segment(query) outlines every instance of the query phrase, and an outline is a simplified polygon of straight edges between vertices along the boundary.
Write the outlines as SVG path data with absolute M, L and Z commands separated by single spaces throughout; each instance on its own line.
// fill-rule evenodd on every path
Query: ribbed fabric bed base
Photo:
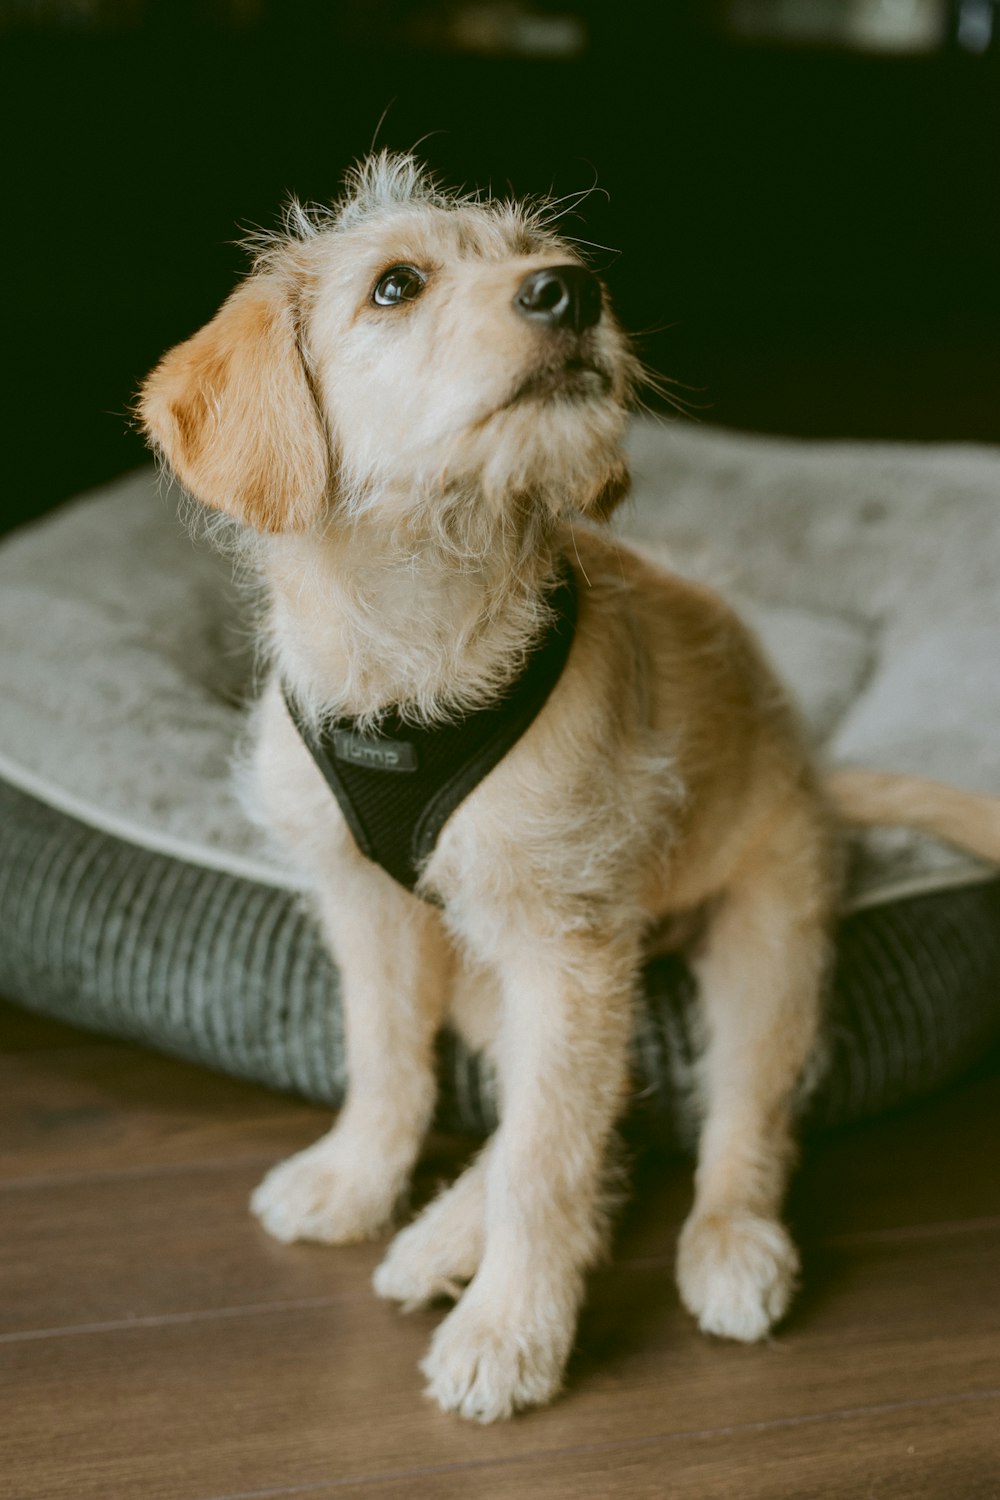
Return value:
M 0 992 L 26 1006 L 92 1029 L 134 1039 L 247 1079 L 337 1105 L 344 1089 L 344 1043 L 336 973 L 306 907 L 288 892 L 152 852 L 95 830 L 0 782 L 0 933 Z M 827 1064 L 808 1105 L 809 1123 L 824 1126 L 853 1122 L 947 1084 L 1000 1039 L 1000 878 L 856 911 L 841 924 L 826 1034 Z M 693 985 L 680 961 L 667 958 L 650 962 L 637 1012 L 632 1130 L 642 1139 L 671 1149 L 693 1143 Z M 495 1123 L 493 1092 L 485 1069 L 447 1034 L 440 1049 L 441 1125 L 485 1134 Z

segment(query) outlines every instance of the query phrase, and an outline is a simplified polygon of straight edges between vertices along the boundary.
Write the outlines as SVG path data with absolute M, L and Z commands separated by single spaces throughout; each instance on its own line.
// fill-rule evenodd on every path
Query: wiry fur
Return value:
M 603 1184 L 616 1120 L 625 1101 L 633 993 L 648 936 L 678 921 L 699 936 L 689 955 L 701 985 L 704 1113 L 694 1208 L 681 1237 L 677 1273 L 682 1299 L 707 1330 L 740 1339 L 760 1339 L 789 1306 L 798 1259 L 778 1215 L 793 1154 L 793 1113 L 815 1046 L 839 865 L 835 819 L 808 763 L 794 716 L 752 640 L 720 599 L 608 539 L 598 526 L 628 482 L 620 444 L 637 366 L 606 304 L 597 325 L 574 337 L 519 317 L 513 299 L 528 273 L 579 259 L 553 232 L 546 208 L 447 196 L 408 158 L 383 155 L 361 166 L 330 213 L 291 208 L 283 235 L 258 246 L 256 269 L 206 328 L 166 356 L 141 393 L 141 420 L 170 465 L 203 506 L 242 522 L 267 592 L 266 644 L 275 669 L 254 714 L 251 807 L 294 851 L 342 973 L 349 1072 L 348 1098 L 332 1133 L 264 1178 L 252 1207 L 276 1237 L 341 1242 L 381 1232 L 394 1213 L 434 1108 L 433 1037 L 446 1018 L 492 1058 L 499 1080 L 502 1125 L 469 1171 L 395 1240 L 376 1276 L 376 1291 L 411 1307 L 445 1292 L 461 1299 L 437 1332 L 423 1367 L 440 1405 L 485 1422 L 553 1397 L 563 1377 L 585 1278 L 605 1239 Z M 427 723 L 493 698 L 513 676 L 542 629 L 559 554 L 577 569 L 581 617 L 567 668 L 536 722 L 450 818 L 422 874 L 423 903 L 362 857 L 285 709 L 279 678 L 313 719 L 348 712 L 374 722 L 389 705 Z M 370 292 L 388 266 L 417 266 L 427 286 L 411 304 L 377 308 Z M 871 789 L 859 788 L 854 803 L 871 817 Z

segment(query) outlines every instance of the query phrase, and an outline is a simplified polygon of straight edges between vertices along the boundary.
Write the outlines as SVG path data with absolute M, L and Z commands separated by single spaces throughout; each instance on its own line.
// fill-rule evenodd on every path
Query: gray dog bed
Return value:
M 249 825 L 231 794 L 228 768 L 254 672 L 247 612 L 225 561 L 191 542 L 146 469 L 10 538 L 0 552 L 0 993 L 78 1024 L 121 1035 L 335 1105 L 343 1095 L 343 1041 L 335 972 L 281 856 Z M 737 599 L 796 693 L 825 760 L 920 772 L 983 791 L 1000 792 L 1000 455 L 980 449 L 799 444 L 638 422 L 630 439 L 637 489 L 620 528 Z M 828 1069 L 810 1107 L 816 1124 L 847 1122 L 914 1097 L 952 1079 L 1000 1038 L 1000 880 L 988 867 L 897 829 L 856 841 L 828 1021 Z M 691 1141 L 692 985 L 678 960 L 649 965 L 637 1014 L 635 1123 L 641 1133 L 666 1145 Z M 482 1132 L 494 1122 L 491 1080 L 447 1035 L 441 1044 L 442 1121 Z

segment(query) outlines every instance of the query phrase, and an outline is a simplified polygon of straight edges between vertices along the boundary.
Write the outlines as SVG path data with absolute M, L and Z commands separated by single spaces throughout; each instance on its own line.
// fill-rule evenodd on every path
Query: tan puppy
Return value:
M 253 1211 L 277 1238 L 343 1243 L 383 1231 L 404 1191 L 434 1108 L 434 1034 L 447 1019 L 491 1058 L 498 1075 L 503 1123 L 476 1163 L 393 1242 L 374 1279 L 378 1294 L 415 1306 L 446 1292 L 461 1299 L 437 1331 L 423 1366 L 439 1405 L 485 1422 L 550 1399 L 560 1387 L 587 1272 L 605 1240 L 601 1187 L 616 1119 L 625 1104 L 631 1012 L 645 942 L 666 917 L 701 913 L 695 967 L 704 1011 L 703 1122 L 694 1208 L 681 1236 L 677 1268 L 681 1298 L 707 1332 L 759 1340 L 789 1307 L 799 1262 L 779 1215 L 793 1154 L 792 1117 L 814 1051 L 840 872 L 835 824 L 782 691 L 746 631 L 720 600 L 609 539 L 597 526 L 627 488 L 621 443 L 636 366 L 598 283 L 538 214 L 518 205 L 445 198 L 408 158 L 382 156 L 361 167 L 337 211 L 317 221 L 298 212 L 208 326 L 166 356 L 141 393 L 141 420 L 174 471 L 195 498 L 244 524 L 267 588 L 271 680 L 256 711 L 250 802 L 296 856 L 343 976 L 350 1089 L 335 1128 L 313 1147 L 272 1170 L 254 1194 Z M 448 819 L 413 895 L 362 855 L 290 716 L 280 684 L 309 723 L 348 713 L 374 725 L 392 707 L 419 723 L 440 720 L 498 697 L 543 629 L 560 556 L 574 566 L 580 617 L 567 666 L 532 726 Z M 878 797 L 862 779 L 841 787 L 861 819 L 879 816 Z M 908 782 L 911 810 L 922 808 L 921 787 Z

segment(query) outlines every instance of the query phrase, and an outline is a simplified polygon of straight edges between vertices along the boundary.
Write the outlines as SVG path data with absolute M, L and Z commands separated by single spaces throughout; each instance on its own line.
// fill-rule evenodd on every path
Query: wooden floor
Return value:
M 332 1497 L 353 1489 L 389 1500 L 452 1500 L 525 1497 L 759 1500 L 983 1500 L 1000 1495 L 1000 1078 L 985 1074 L 913 1111 L 811 1144 L 791 1208 L 805 1256 L 805 1289 L 781 1335 L 766 1347 L 740 1348 L 701 1338 L 678 1306 L 671 1270 L 676 1235 L 691 1189 L 687 1167 L 647 1160 L 611 1267 L 595 1276 L 566 1395 L 551 1409 L 485 1429 L 444 1416 L 423 1399 L 416 1363 L 441 1312 L 402 1316 L 369 1292 L 378 1245 L 336 1251 L 272 1243 L 246 1213 L 246 1197 L 265 1166 L 325 1128 L 323 1112 L 128 1046 L 95 1039 L 0 1005 L 0 1493 L 8 1500 L 247 1500 L 251 1497 Z M 462 1143 L 435 1142 L 421 1179 L 425 1191 L 457 1162 Z

